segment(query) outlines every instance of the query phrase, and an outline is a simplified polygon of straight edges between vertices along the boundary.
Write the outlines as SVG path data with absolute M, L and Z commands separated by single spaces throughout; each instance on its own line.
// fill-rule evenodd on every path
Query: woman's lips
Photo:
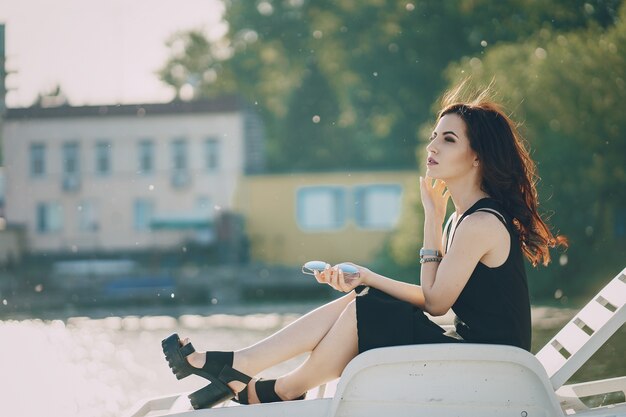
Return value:
M 432 158 L 428 158 L 427 163 L 428 166 L 436 165 L 439 163 L 436 161 Z

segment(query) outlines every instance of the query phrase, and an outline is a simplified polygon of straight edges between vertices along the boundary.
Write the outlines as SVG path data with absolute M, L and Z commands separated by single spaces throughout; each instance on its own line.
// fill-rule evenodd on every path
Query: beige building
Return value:
M 233 209 L 236 187 L 245 174 L 263 170 L 263 144 L 259 118 L 236 98 L 227 97 L 203 102 L 133 105 L 8 109 L 3 128 L 3 150 L 6 177 L 5 212 L 8 225 L 22 225 L 26 231 L 26 246 L 34 252 L 99 252 L 170 247 L 192 241 L 210 243 L 214 238 L 211 223 L 220 211 Z

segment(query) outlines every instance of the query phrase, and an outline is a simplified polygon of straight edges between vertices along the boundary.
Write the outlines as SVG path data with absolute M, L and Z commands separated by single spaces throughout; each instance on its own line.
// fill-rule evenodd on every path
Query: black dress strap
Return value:
M 508 225 L 505 216 L 499 211 L 495 207 L 500 207 L 500 204 L 495 200 L 491 198 L 487 197 L 479 200 L 467 210 L 463 213 L 456 224 L 454 229 L 448 237 L 448 240 L 445 245 L 449 248 L 455 235 L 457 229 L 460 224 L 466 217 L 475 212 L 480 211 L 487 212 L 492 214 L 496 216 L 503 224 L 508 230 Z M 451 222 L 451 218 L 446 226 L 446 229 Z
M 444 248 L 444 253 L 447 253 L 448 251 L 449 246 L 450 242 L 450 230 L 454 214 L 451 214 L 449 217 L 447 222 L 443 230 L 444 237 L 445 235 L 446 237 L 446 243 Z
M 486 208 L 480 208 L 474 211 L 476 212 L 480 212 L 478 211 L 484 212 L 488 212 L 493 214 L 502 222 L 505 227 L 507 226 L 507 223 L 505 218 L 501 213 L 494 209 L 485 207 Z

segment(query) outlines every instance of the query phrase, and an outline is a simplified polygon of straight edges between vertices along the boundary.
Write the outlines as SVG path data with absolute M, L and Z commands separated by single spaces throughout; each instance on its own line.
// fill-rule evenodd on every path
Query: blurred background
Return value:
M 166 1 L 0 0 L 0 335 L 1 397 L 13 415 L 119 415 L 139 399 L 192 388 L 176 382 L 160 357 L 159 340 L 176 330 L 193 334 L 204 349 L 232 349 L 253 342 L 337 294 L 299 272 L 307 260 L 353 261 L 400 280 L 419 283 L 418 251 L 421 246 L 422 216 L 417 179 L 424 171 L 423 151 L 442 93 L 467 78 L 472 89 L 490 85 L 520 128 L 538 165 L 541 213 L 571 243 L 568 251 L 554 251 L 549 267 L 527 267 L 532 298 L 536 351 L 594 294 L 626 265 L 626 121 L 622 105 L 626 100 L 626 5 L 621 0 L 500 0 L 415 1 L 191 0 L 175 4 Z M 623 349 L 626 338 L 623 328 L 575 380 L 624 374 Z M 26 368 L 13 358 L 30 354 L 38 358 Z M 27 400 L 34 394 L 44 397 L 41 407 Z M 292 365 L 269 371 L 280 374 Z

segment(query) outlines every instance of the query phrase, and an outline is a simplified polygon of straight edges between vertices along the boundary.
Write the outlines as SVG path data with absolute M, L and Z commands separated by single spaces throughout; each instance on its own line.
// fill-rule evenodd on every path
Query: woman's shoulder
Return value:
M 477 210 L 467 215 L 459 227 L 464 226 L 464 228 L 474 233 L 478 233 L 486 231 L 495 230 L 504 228 L 502 216 L 488 210 Z
M 509 235 L 508 231 L 500 221 L 496 217 L 489 213 L 483 212 L 475 212 L 470 214 L 459 224 L 454 236 L 454 245 L 460 252 L 464 256 L 470 253 L 476 254 L 479 260 L 486 253 L 506 244 L 509 240 Z
M 463 228 L 466 232 L 479 238 L 485 235 L 493 236 L 494 234 L 501 234 L 508 233 L 508 226 L 510 222 L 509 217 L 501 203 L 497 200 L 489 197 L 480 200 L 466 213 L 465 217 L 459 226 L 465 225 Z
M 486 213 L 489 215 L 495 216 L 499 221 L 506 225 L 510 222 L 510 217 L 503 203 L 491 197 L 487 197 L 478 201 L 469 211 L 468 216 L 473 214 Z

